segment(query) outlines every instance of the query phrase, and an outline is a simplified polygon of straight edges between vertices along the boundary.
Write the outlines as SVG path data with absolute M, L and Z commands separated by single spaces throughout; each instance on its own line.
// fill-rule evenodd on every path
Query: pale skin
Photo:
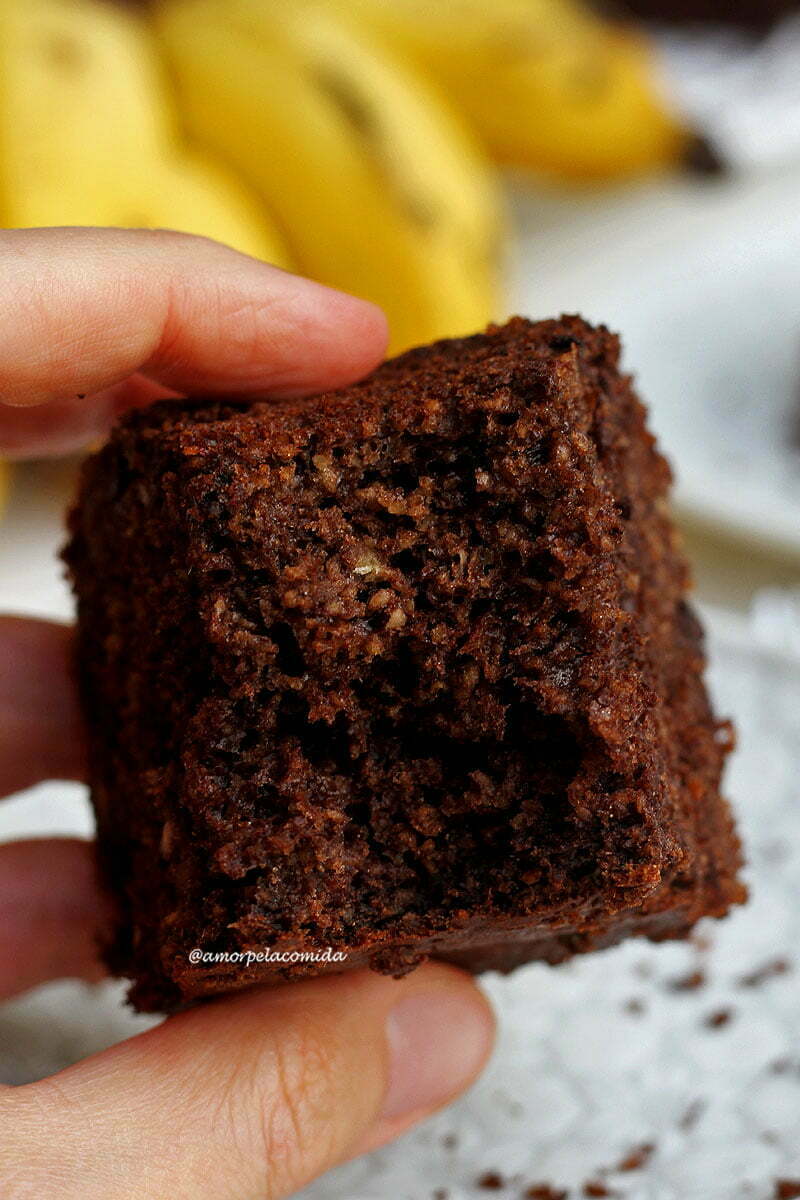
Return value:
M 469 1086 L 490 1054 L 494 1025 L 487 1003 L 471 979 L 454 969 L 430 964 L 398 982 L 365 971 L 239 994 L 172 1017 L 153 1029 L 45 1079 L 22 1087 L 0 1087 L 0 1194 L 7 1200 L 257 1200 L 287 1196 L 330 1167 L 395 1138 Z M 386 344 L 385 319 L 374 306 L 267 266 L 206 240 L 165 232 L 62 229 L 0 232 L 0 458 L 63 454 L 102 434 L 117 413 L 158 397 L 191 393 L 310 394 L 357 379 L 382 359 Z M 95 934 L 109 911 L 95 880 L 91 845 L 74 839 L 40 839 L 0 845 L 0 996 L 7 997 L 54 978 L 100 979 Z M 0 616 L 0 796 L 52 778 L 83 778 L 82 732 L 69 670 L 70 629 L 47 622 Z

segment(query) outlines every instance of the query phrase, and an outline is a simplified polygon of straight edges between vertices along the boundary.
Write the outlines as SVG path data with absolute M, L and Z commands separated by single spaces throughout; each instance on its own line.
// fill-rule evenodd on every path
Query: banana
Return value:
M 86 215 L 101 224 L 114 224 L 126 216 L 133 182 L 147 172 L 172 135 L 166 111 L 160 103 L 161 84 L 157 60 L 141 24 L 131 13 L 91 0 L 2 0 L 0 7 L 0 201 L 4 223 L 14 226 L 60 224 Z
M 212 237 L 242 252 L 286 269 L 292 269 L 292 260 L 281 234 L 266 218 L 260 201 L 238 178 L 207 156 L 192 154 L 168 160 L 155 171 L 138 211 L 133 214 L 137 226 L 156 228 L 161 227 Z
M 493 157 L 500 162 L 576 180 L 602 180 L 671 165 L 681 159 L 691 134 L 667 110 L 656 89 L 650 47 L 642 35 L 604 21 L 573 0 L 436 0 L 325 0 L 332 11 L 346 10 L 388 47 L 411 58 L 445 90 L 469 118 Z
M 163 226 L 215 237 L 251 254 L 288 265 L 288 256 L 278 235 L 244 185 L 212 162 L 182 152 L 153 34 L 142 20 L 116 6 L 92 0 L 0 0 L 0 216 L 7 227 L 62 225 Z
M 156 24 L 178 87 L 179 103 L 187 129 L 195 141 L 227 158 L 259 193 L 275 216 L 301 269 L 321 281 L 371 299 L 388 313 L 394 351 L 436 337 L 475 331 L 497 313 L 497 249 L 502 221 L 496 186 L 484 157 L 434 88 L 375 46 L 347 21 L 313 0 L 297 0 L 289 6 L 277 0 L 165 0 L 156 7 Z

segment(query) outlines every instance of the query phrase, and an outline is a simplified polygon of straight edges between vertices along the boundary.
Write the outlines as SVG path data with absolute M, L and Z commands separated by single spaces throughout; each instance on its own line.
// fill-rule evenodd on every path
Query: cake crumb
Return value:
M 700 969 L 695 969 L 683 975 L 672 979 L 667 982 L 667 987 L 669 991 L 676 993 L 696 991 L 704 987 L 707 981 L 705 972 Z
M 620 1172 L 627 1172 L 639 1170 L 647 1164 L 655 1151 L 656 1147 L 654 1143 L 650 1142 L 645 1142 L 631 1149 L 627 1155 L 620 1160 L 615 1169 Z
M 678 1121 L 678 1127 L 684 1132 L 690 1132 L 698 1123 L 706 1107 L 706 1102 L 699 1098 L 692 1101 L 688 1106 Z
M 770 1073 L 776 1075 L 784 1075 L 791 1074 L 800 1076 L 800 1059 L 794 1058 L 790 1056 L 782 1056 L 772 1061 L 767 1068 Z
M 706 1016 L 703 1023 L 707 1028 L 715 1030 L 727 1026 L 731 1021 L 733 1017 L 732 1010 L 723 1008 L 715 1011 Z
M 405 626 L 407 622 L 407 614 L 401 609 L 394 609 L 389 616 L 386 626 L 387 630 L 394 630 L 399 629 Z
M 505 1181 L 502 1175 L 496 1171 L 491 1170 L 484 1173 L 477 1181 L 477 1186 L 485 1190 L 502 1190 L 505 1186 Z
M 775 1181 L 774 1200 L 796 1200 L 800 1195 L 800 1180 L 779 1179 Z
M 785 958 L 776 958 L 765 963 L 760 967 L 740 977 L 738 981 L 738 987 L 754 989 L 759 987 L 773 978 L 789 974 L 791 970 L 791 964 Z
M 170 858 L 175 842 L 175 826 L 173 822 L 168 820 L 163 825 L 159 848 L 159 852 L 162 858 L 166 859 Z
M 568 1191 L 554 1187 L 546 1183 L 532 1184 L 524 1193 L 524 1200 L 568 1200 Z

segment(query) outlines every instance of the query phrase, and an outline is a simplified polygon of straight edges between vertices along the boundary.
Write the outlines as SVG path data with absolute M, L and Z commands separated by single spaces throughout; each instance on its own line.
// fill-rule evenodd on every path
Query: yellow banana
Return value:
M 287 257 L 277 233 L 271 230 L 259 204 L 243 184 L 212 163 L 182 154 L 153 35 L 142 20 L 118 7 L 93 0 L 0 0 L 0 216 L 7 227 L 59 225 L 166 226 L 219 238 L 257 256 L 286 264 Z
M 301 268 L 322 281 L 374 300 L 388 312 L 394 350 L 435 337 L 474 331 L 496 314 L 496 252 L 501 221 L 495 182 L 480 151 L 438 95 L 417 73 L 398 64 L 342 19 L 312 0 L 296 0 L 290 5 L 272 0 L 166 0 L 156 7 L 156 22 L 178 85 L 180 106 L 189 132 L 197 142 L 227 157 L 259 192 L 274 213 Z
M 162 151 L 172 131 L 160 101 L 161 87 L 157 61 L 140 20 L 118 8 L 89 0 L 1 0 L 0 11 L 0 208 L 5 223 L 12 226 L 57 224 L 79 218 L 88 205 L 98 223 L 125 222 L 132 186 Z
M 609 178 L 674 164 L 685 150 L 688 131 L 667 110 L 655 87 L 650 48 L 643 36 L 603 21 L 574 0 L 436 0 L 325 0 L 334 12 L 343 8 L 392 49 L 407 55 L 429 73 L 463 110 L 497 161 L 580 180 Z
M 238 250 L 286 269 L 291 269 L 292 261 L 283 239 L 276 228 L 266 221 L 262 203 L 240 180 L 208 156 L 195 154 L 168 160 L 154 172 L 137 216 L 136 225 L 150 227 L 166 227 L 184 232 L 209 236 Z

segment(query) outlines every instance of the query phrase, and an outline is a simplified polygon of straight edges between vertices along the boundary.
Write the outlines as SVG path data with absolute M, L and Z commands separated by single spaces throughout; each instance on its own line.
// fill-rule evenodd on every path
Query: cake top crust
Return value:
M 152 434 L 191 437 L 192 428 L 199 425 L 195 445 L 198 453 L 212 450 L 215 436 L 236 432 L 243 449 L 249 439 L 260 440 L 265 429 L 272 433 L 271 452 L 284 457 L 313 434 L 330 444 L 341 438 L 377 436 L 399 429 L 424 431 L 438 426 L 444 402 L 457 396 L 461 415 L 477 410 L 507 414 L 516 397 L 529 398 L 533 391 L 545 399 L 553 383 L 563 382 L 567 369 L 603 362 L 608 370 L 617 369 L 620 350 L 619 339 L 604 326 L 594 327 L 577 315 L 565 315 L 560 318 L 535 322 L 519 316 L 468 337 L 448 339 L 412 349 L 384 363 L 365 379 L 350 386 L 308 397 L 265 399 L 196 397 L 186 400 L 169 400 L 126 414 L 117 428 L 122 435 L 127 430 L 145 436 Z

